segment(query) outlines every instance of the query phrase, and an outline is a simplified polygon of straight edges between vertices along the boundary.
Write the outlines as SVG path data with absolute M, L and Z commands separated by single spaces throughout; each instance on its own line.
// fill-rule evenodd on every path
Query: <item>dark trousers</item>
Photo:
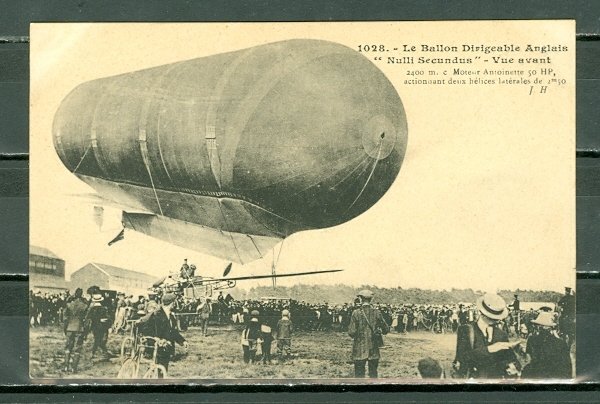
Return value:
M 365 378 L 365 369 L 367 360 L 354 360 L 355 376 L 357 378 Z M 379 359 L 372 359 L 368 361 L 368 372 L 370 378 L 378 378 L 378 365 Z
M 156 364 L 161 365 L 165 368 L 165 372 L 168 372 L 169 366 L 171 360 L 175 354 L 175 343 L 171 341 L 171 345 L 167 347 L 157 347 L 158 351 L 156 353 Z M 158 378 L 165 378 L 166 374 L 161 371 L 157 371 L 158 373 Z M 149 351 L 148 354 L 152 355 L 155 352 Z
M 204 336 L 207 336 L 208 330 L 208 323 L 209 319 L 210 318 L 201 316 L 200 319 L 200 325 L 202 332 Z
M 107 351 L 106 344 L 107 346 L 108 333 L 108 329 L 102 328 L 96 328 L 91 330 L 94 338 L 94 341 L 92 349 L 92 354 L 95 354 L 99 348 L 103 352 Z
M 265 340 L 262 345 L 262 349 L 263 355 L 262 360 L 263 358 L 263 363 L 271 362 L 271 353 L 272 341 L 270 340 Z
M 160 353 L 157 355 L 156 362 L 158 364 L 164 366 L 165 370 L 168 371 L 170 359 L 171 359 L 171 355 L 167 353 Z M 159 377 L 161 377 L 160 374 Z M 164 375 L 161 376 L 164 377 Z
M 244 352 L 244 363 L 253 363 L 256 358 L 256 340 L 254 339 L 248 339 L 248 345 L 242 345 L 242 349 Z
M 84 336 L 82 332 L 67 331 L 66 334 L 67 339 L 66 344 L 66 351 L 69 352 L 79 353 L 82 348 L 84 340 Z

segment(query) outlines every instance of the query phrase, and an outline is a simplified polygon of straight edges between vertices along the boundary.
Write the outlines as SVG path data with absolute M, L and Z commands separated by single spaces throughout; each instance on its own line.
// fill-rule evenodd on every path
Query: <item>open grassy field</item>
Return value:
M 186 379 L 223 379 L 258 378 L 270 381 L 277 379 L 324 379 L 353 377 L 353 364 L 350 357 L 352 340 L 346 333 L 330 331 L 300 332 L 295 334 L 292 343 L 293 359 L 280 364 L 275 358 L 270 365 L 257 364 L 248 365 L 243 362 L 240 340 L 241 328 L 229 327 L 210 328 L 209 337 L 203 337 L 197 328 L 192 328 L 183 333 L 190 345 L 188 352 L 178 345 L 176 356 L 169 369 L 169 378 Z M 110 351 L 116 354 L 115 358 L 90 361 L 92 335 L 85 342 L 78 372 L 74 374 L 63 374 L 61 369 L 64 362 L 64 334 L 56 327 L 32 328 L 30 339 L 30 373 L 32 378 L 115 378 L 121 364 L 118 354 L 124 336 L 110 334 L 108 346 Z M 378 373 L 381 378 L 417 378 L 417 361 L 428 356 L 438 360 L 447 371 L 454 356 L 455 334 L 444 335 L 420 332 L 406 335 L 394 333 L 385 336 L 386 345 L 383 349 Z M 274 343 L 273 352 L 277 352 Z

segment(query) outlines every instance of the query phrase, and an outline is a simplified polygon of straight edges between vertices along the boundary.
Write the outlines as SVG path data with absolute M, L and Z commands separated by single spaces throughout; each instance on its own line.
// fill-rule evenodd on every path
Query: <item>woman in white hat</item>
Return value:
M 556 331 L 557 324 L 553 312 L 540 312 L 536 319 L 531 322 L 538 327 L 538 332 L 528 338 L 526 351 L 531 357 L 531 362 L 523 371 L 522 378 L 565 379 L 572 378 L 572 367 L 569 349 L 565 341 L 559 338 Z

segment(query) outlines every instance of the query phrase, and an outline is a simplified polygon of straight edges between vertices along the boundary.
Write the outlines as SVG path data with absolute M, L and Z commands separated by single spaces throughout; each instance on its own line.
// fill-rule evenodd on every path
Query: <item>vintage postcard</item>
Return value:
M 245 23 L 139 23 L 35 24 L 31 25 L 30 298 L 30 376 L 41 381 L 160 379 L 184 383 L 406 383 L 568 381 L 575 376 L 575 21 L 520 21 Z

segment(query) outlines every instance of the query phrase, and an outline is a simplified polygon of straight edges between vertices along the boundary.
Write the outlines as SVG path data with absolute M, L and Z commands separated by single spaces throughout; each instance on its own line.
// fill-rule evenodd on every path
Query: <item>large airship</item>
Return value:
M 398 175 L 405 152 L 407 140 L 407 121 L 400 97 L 386 76 L 361 53 L 340 44 L 318 40 L 297 39 L 267 44 L 232 52 L 194 59 L 86 82 L 73 89 L 62 102 L 54 118 L 53 135 L 55 149 L 66 168 L 96 191 L 100 197 L 123 208 L 122 221 L 125 227 L 180 246 L 240 263 L 247 263 L 262 257 L 279 242 L 296 232 L 331 227 L 347 222 L 371 208 L 388 190 Z

